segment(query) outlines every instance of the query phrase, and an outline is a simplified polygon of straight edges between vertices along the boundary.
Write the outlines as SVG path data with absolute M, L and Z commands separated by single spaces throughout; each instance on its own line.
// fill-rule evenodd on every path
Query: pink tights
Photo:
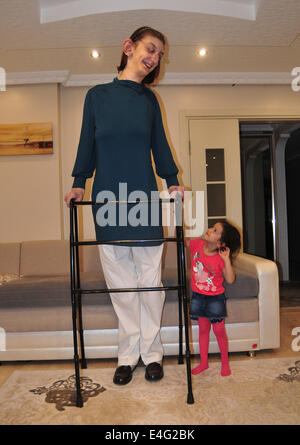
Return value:
M 206 318 L 198 318 L 199 332 L 199 336 L 200 364 L 192 370 L 192 374 L 196 375 L 200 373 L 208 368 L 208 358 L 209 336 L 210 332 L 211 324 L 210 320 Z M 214 333 L 217 339 L 218 344 L 221 354 L 221 376 L 227 376 L 231 374 L 228 357 L 228 341 L 226 333 L 224 319 L 220 322 L 212 323 Z

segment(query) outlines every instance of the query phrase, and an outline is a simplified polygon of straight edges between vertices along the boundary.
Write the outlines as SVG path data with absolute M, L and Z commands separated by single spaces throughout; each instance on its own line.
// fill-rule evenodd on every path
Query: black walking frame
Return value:
M 82 313 L 82 294 L 122 292 L 136 292 L 178 290 L 179 316 L 179 344 L 178 363 L 183 365 L 183 357 L 182 344 L 183 340 L 182 307 L 184 315 L 186 353 L 185 351 L 188 390 L 187 399 L 187 404 L 193 404 L 194 400 L 192 390 L 191 371 L 189 341 L 188 320 L 186 281 L 185 254 L 184 247 L 184 234 L 182 224 L 176 226 L 176 237 L 141 240 L 113 240 L 113 243 L 140 243 L 144 245 L 153 241 L 166 242 L 176 242 L 177 246 L 177 262 L 178 282 L 177 286 L 150 287 L 142 288 L 102 289 L 81 289 L 80 280 L 79 257 L 79 245 L 111 244 L 111 241 L 78 241 L 78 228 L 77 205 L 98 205 L 103 203 L 88 201 L 75 202 L 73 198 L 70 202 L 70 267 L 71 289 L 72 316 L 73 328 L 74 361 L 76 385 L 76 407 L 83 407 L 83 401 L 81 391 L 79 362 L 84 370 L 87 366 L 85 355 L 83 326 Z M 159 199 L 160 203 L 167 202 L 175 202 L 175 211 L 177 216 L 176 221 L 182 221 L 182 200 L 178 193 L 179 199 Z M 80 359 L 78 352 L 78 339 L 80 344 Z

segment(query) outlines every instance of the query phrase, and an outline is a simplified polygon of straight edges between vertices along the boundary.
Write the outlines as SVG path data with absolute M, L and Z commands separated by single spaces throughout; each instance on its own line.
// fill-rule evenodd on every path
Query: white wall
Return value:
M 0 242 L 6 242 L 47 239 L 61 239 L 61 212 L 59 135 L 58 102 L 57 84 L 46 85 L 8 86 L 6 92 L 0 92 L 0 123 L 53 122 L 54 154 L 10 156 L 0 156 Z
M 84 98 L 88 87 L 69 88 L 61 87 L 61 93 L 56 85 L 9 86 L 6 92 L 0 92 L 0 123 L 42 122 L 47 121 L 53 122 L 54 136 L 54 153 L 50 155 L 0 156 L 0 201 L 1 205 L 0 232 L 0 242 L 9 241 L 69 238 L 69 214 L 62 201 L 65 193 L 70 189 L 72 182 L 71 174 L 76 155 L 81 123 Z M 186 141 L 182 134 L 180 113 L 184 110 L 192 111 L 200 116 L 210 115 L 243 116 L 254 119 L 258 117 L 272 118 L 277 117 L 296 118 L 300 119 L 300 93 L 293 92 L 289 86 L 262 86 L 255 86 L 158 86 L 156 90 L 162 103 L 167 133 L 174 155 L 178 162 L 185 185 L 189 186 L 186 164 L 187 150 Z M 90 238 L 94 235 L 90 216 L 84 216 L 85 224 L 84 236 Z M 88 181 L 86 198 L 89 199 L 91 181 Z M 61 138 L 59 138 L 59 123 L 61 123 Z M 89 209 L 85 207 L 84 212 L 89 214 Z

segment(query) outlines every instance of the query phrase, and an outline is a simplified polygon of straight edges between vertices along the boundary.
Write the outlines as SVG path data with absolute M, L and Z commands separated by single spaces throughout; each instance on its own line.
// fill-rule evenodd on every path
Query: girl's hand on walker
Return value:
M 171 198 L 175 198 L 177 193 L 179 193 L 181 196 L 183 200 L 184 196 L 184 187 L 182 186 L 170 186 L 168 190 L 169 193 Z
M 66 204 L 68 208 L 70 207 L 70 203 L 71 199 L 73 199 L 78 202 L 78 201 L 82 201 L 84 196 L 85 190 L 86 189 L 78 188 L 72 188 L 72 190 L 65 195 L 64 199 Z

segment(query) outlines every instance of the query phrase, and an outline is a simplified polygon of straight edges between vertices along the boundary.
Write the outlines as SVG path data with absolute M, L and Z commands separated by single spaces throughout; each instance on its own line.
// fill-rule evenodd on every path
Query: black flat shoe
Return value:
M 164 375 L 163 368 L 159 363 L 155 362 L 151 363 L 146 366 L 145 376 L 146 380 L 151 381 L 157 381 L 163 378 Z
M 114 383 L 118 385 L 125 385 L 131 381 L 133 371 L 135 368 L 132 369 L 131 366 L 119 366 L 116 370 L 113 379 L 113 383 Z

